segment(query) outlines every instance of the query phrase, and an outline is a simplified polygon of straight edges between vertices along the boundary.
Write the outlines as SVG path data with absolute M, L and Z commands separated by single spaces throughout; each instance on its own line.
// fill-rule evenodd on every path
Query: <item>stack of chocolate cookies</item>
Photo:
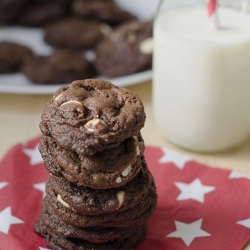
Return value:
M 46 239 L 47 246 L 54 250 L 64 249 L 71 250 L 110 249 L 129 250 L 133 248 L 145 233 L 147 220 L 153 213 L 156 207 L 157 197 L 154 181 L 148 169 L 144 156 L 144 143 L 140 133 L 145 121 L 145 115 L 143 105 L 137 95 L 124 88 L 119 88 L 106 81 L 95 79 L 89 79 L 74 82 L 69 85 L 59 89 L 48 104 L 42 116 L 40 127 L 43 134 L 39 148 L 46 167 L 50 173 L 46 185 L 46 194 L 38 221 L 35 226 L 35 231 Z

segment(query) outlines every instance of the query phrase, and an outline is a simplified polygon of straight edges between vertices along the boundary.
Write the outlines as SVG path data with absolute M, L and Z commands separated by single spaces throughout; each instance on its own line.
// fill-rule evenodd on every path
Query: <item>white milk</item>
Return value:
M 179 146 L 196 151 L 218 151 L 228 149 L 236 146 L 243 142 L 250 134 L 250 18 L 235 11 L 225 8 L 219 9 L 220 30 L 209 30 L 206 9 L 197 8 L 174 11 L 159 15 L 155 22 L 154 33 L 154 55 L 153 96 L 155 117 L 166 139 Z

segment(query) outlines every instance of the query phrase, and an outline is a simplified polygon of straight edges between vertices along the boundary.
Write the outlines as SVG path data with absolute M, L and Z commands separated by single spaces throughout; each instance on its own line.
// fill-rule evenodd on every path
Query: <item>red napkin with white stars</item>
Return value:
M 146 147 L 145 156 L 156 183 L 158 196 L 158 204 L 155 214 L 148 220 L 146 235 L 137 246 L 135 250 L 241 250 L 250 239 L 250 176 L 233 171 L 209 167 L 196 162 L 187 156 L 166 148 Z M 33 232 L 33 225 L 37 220 L 43 198 L 45 194 L 45 183 L 48 173 L 44 166 L 38 148 L 40 137 L 25 144 L 20 144 L 11 149 L 0 163 L 0 250 L 48 250 L 44 240 Z

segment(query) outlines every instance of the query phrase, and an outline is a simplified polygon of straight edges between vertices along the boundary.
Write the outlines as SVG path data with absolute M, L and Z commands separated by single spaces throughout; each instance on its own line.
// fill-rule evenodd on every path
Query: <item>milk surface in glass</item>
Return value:
M 206 9 L 201 7 L 178 9 L 159 14 L 154 23 L 153 100 L 155 116 L 165 138 L 175 144 L 188 149 L 198 151 L 218 151 L 228 149 L 236 146 L 243 142 L 250 134 L 250 16 L 228 8 L 218 8 L 220 30 L 209 30 Z

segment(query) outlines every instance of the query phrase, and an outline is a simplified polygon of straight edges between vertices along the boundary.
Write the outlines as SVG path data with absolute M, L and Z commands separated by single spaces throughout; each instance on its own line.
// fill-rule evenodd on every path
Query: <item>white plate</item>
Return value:
M 43 55 L 49 55 L 53 51 L 52 47 L 47 45 L 43 40 L 43 30 L 34 28 L 12 27 L 2 28 L 0 30 L 0 41 L 10 41 L 25 45 L 31 48 L 36 54 Z M 33 83 L 21 73 L 17 73 L 15 74 L 4 74 L 0 75 L 0 92 L 5 93 L 28 94 L 53 94 L 62 84 L 37 84 Z M 147 70 L 139 73 L 111 79 L 100 76 L 99 78 L 105 79 L 110 81 L 114 84 L 121 87 L 132 85 L 152 79 L 152 70 Z
M 53 50 L 53 48 L 45 43 L 43 39 L 44 34 L 42 29 L 36 28 L 12 27 L 0 27 L 0 41 L 10 41 L 19 43 L 29 47 L 37 54 L 42 55 L 49 55 Z M 5 93 L 30 94 L 51 94 L 55 92 L 62 84 L 35 84 L 28 80 L 25 76 L 20 73 L 14 74 L 8 74 L 0 75 L 0 92 Z M 111 79 L 100 77 L 101 78 L 109 80 L 114 84 L 122 87 L 132 85 L 152 79 L 152 70 L 148 70 L 134 74 L 116 78 Z M 140 11 L 142 9 L 138 6 L 145 5 L 145 0 L 137 0 L 136 6 L 137 6 Z M 146 20 L 145 16 L 140 16 L 138 11 L 136 8 L 134 14 L 136 14 L 138 18 Z M 133 5 L 125 4 L 124 8 L 131 12 L 131 8 L 136 5 Z M 116 0 L 118 4 L 122 5 L 127 2 L 123 0 Z M 148 19 L 152 18 L 152 11 L 149 13 L 147 13 Z M 155 4 L 155 0 L 147 0 L 148 4 L 154 2 Z M 153 5 L 156 7 L 156 4 Z
M 59 87 L 63 85 L 64 84 L 49 84 L 45 85 L 39 84 L 35 84 L 29 81 L 25 76 L 20 73 L 16 73 L 16 74 L 9 75 L 11 74 L 1 75 L 0 78 L 0 92 L 5 93 L 28 94 L 53 94 Z M 142 82 L 146 81 L 151 79 L 152 75 L 152 70 L 147 70 L 149 71 L 145 71 L 138 73 L 130 75 L 117 78 L 112 78 L 112 79 L 101 77 L 100 78 L 111 81 L 114 84 L 118 86 L 123 87 L 136 84 Z

